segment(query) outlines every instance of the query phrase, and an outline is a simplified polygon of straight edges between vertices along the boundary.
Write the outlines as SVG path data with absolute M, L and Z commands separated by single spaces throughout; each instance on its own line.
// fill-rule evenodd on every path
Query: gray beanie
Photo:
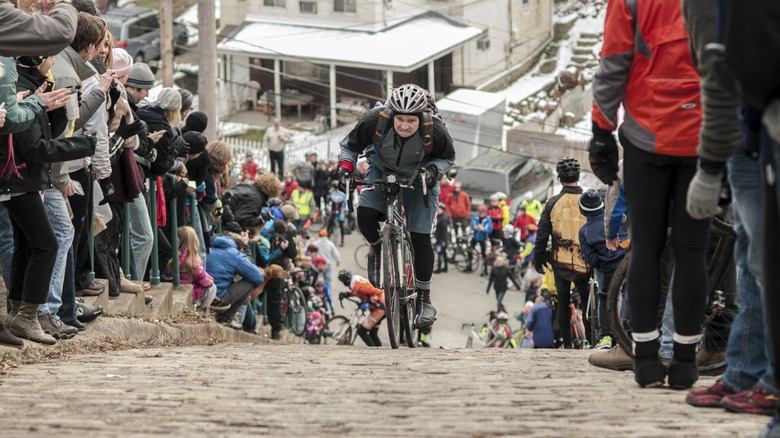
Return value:
M 154 87 L 154 75 L 148 65 L 144 63 L 135 63 L 128 75 L 126 86 L 142 89 L 148 89 Z
M 163 88 L 159 94 L 155 103 L 155 105 L 164 110 L 171 111 L 176 111 L 180 110 L 182 102 L 181 95 L 176 89 L 172 88 Z

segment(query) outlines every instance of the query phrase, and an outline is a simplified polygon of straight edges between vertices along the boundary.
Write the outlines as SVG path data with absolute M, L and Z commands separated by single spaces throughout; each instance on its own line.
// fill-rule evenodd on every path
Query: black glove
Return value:
M 121 96 L 121 91 L 115 86 L 111 86 L 113 87 L 109 88 L 108 94 L 112 102 L 116 103 L 119 99 Z
M 121 126 L 117 129 L 116 134 L 117 134 L 126 140 L 134 135 L 136 135 L 141 128 L 142 121 L 136 120 L 135 122 Z
M 601 128 L 594 122 L 593 125 L 593 131 L 594 135 L 588 146 L 590 166 L 595 175 L 604 183 L 609 184 L 617 180 L 618 164 L 618 147 L 612 132 Z
M 146 122 L 140 119 L 135 120 L 139 123 L 139 127 L 136 133 L 141 139 L 148 137 L 149 133 L 149 131 L 148 126 Z
M 99 205 L 103 205 L 109 202 L 113 198 L 114 194 L 114 187 L 110 177 L 98 180 L 103 195 L 103 199 L 104 200 L 100 201 Z
M 536 272 L 542 275 L 545 275 L 544 264 L 540 262 L 541 263 L 538 263 L 534 262 L 534 268 Z
M 339 191 L 346 194 L 347 188 L 347 182 L 351 176 L 352 172 L 347 169 L 341 166 L 338 170 L 338 187 Z
M 437 181 L 438 169 L 434 166 L 430 166 L 421 170 L 421 175 L 424 171 L 426 184 L 428 189 L 431 190 L 435 185 Z
M 343 299 L 351 297 L 349 292 L 342 292 L 340 293 L 339 294 L 339 299 Z

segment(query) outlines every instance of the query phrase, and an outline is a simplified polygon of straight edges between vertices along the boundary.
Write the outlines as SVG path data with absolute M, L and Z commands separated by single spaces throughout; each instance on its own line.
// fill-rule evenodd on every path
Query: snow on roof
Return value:
M 505 98 L 502 94 L 466 89 L 457 89 L 443 98 L 438 100 L 436 104 L 440 111 L 453 112 L 475 115 L 480 115 L 500 105 L 505 105 Z
M 218 52 L 248 54 L 266 58 L 299 59 L 317 63 L 405 72 L 410 72 L 484 34 L 482 29 L 457 24 L 453 21 L 432 13 L 417 17 L 399 25 L 377 32 L 324 28 L 313 26 L 281 24 L 277 22 L 254 22 L 246 21 L 235 31 L 218 44 Z

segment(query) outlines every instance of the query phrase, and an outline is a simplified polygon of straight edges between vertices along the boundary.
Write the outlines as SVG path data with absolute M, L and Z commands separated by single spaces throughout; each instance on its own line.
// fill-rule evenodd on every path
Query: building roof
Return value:
M 463 113 L 473 115 L 480 115 L 499 107 L 502 115 L 504 111 L 505 99 L 503 95 L 489 92 L 466 89 L 458 89 L 436 102 L 438 109 L 442 112 Z
M 283 23 L 278 20 L 264 21 L 256 17 L 250 18 L 219 43 L 217 49 L 220 54 L 230 53 L 254 56 L 260 58 L 305 61 L 322 64 L 404 72 L 411 72 L 477 38 L 484 33 L 482 29 L 462 24 L 433 12 L 429 12 L 377 31 L 358 26 L 335 28 L 328 26 Z

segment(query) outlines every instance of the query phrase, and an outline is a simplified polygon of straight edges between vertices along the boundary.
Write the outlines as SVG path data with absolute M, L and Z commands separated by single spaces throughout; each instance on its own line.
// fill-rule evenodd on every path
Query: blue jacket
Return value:
M 474 241 L 480 242 L 485 241 L 493 229 L 492 225 L 492 221 L 490 217 L 486 215 L 481 220 L 478 213 L 472 218 L 471 223 L 471 227 L 474 232 L 473 237 Z M 485 228 L 481 231 L 476 231 L 476 226 L 481 225 Z
M 239 251 L 237 245 L 233 239 L 227 236 L 219 236 L 214 239 L 206 268 L 207 273 L 213 277 L 214 283 L 217 287 L 217 297 L 222 298 L 237 275 L 250 282 L 256 287 L 261 286 L 264 280 L 262 273 L 259 268 L 252 263 L 246 255 Z
M 552 348 L 554 345 L 554 337 L 552 329 L 552 310 L 544 301 L 534 305 L 529 312 L 526 324 L 526 328 L 533 332 L 534 348 Z
M 625 251 L 621 246 L 615 251 L 609 250 L 606 246 L 606 238 L 604 232 L 604 209 L 588 213 L 586 224 L 582 226 L 579 232 L 580 247 L 584 258 L 587 264 L 603 273 L 606 276 L 611 277 L 619 264 L 623 259 L 625 255 Z M 621 224 L 618 232 L 618 236 L 621 241 L 628 239 L 625 226 Z

